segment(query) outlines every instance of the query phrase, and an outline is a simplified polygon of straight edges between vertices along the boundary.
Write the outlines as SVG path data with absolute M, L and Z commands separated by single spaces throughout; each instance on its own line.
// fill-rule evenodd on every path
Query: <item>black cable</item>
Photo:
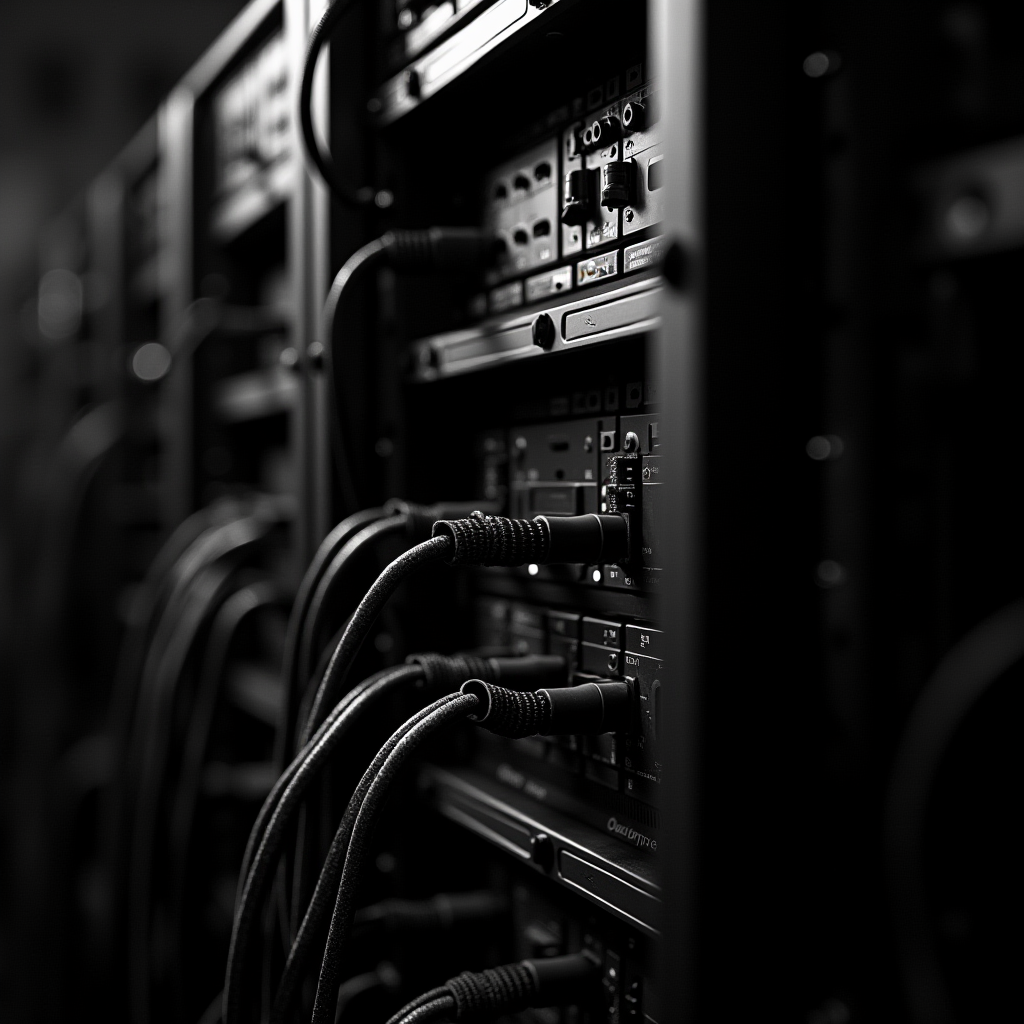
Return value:
M 441 520 L 433 523 L 431 540 L 417 545 L 393 561 L 381 574 L 361 601 L 346 628 L 317 690 L 301 733 L 303 742 L 319 724 L 326 708 L 336 698 L 354 658 L 383 606 L 401 582 L 420 564 L 443 558 L 451 564 L 472 565 L 517 565 L 558 561 L 594 564 L 604 562 L 629 563 L 631 544 L 628 521 L 621 515 L 588 515 L 565 517 L 538 516 L 531 520 L 511 519 L 477 512 L 463 519 Z
M 296 693 L 305 687 L 307 679 L 298 672 L 299 658 L 299 645 L 311 600 L 323 574 L 337 553 L 357 531 L 385 515 L 384 509 L 375 508 L 361 511 L 348 517 L 334 527 L 321 543 L 302 579 L 295 598 L 286 633 L 282 671 L 284 687 L 284 702 L 281 727 L 278 732 L 275 753 L 275 762 L 283 767 L 289 758 L 291 741 L 296 729 Z
M 224 598 L 235 568 L 227 564 L 214 564 L 196 582 L 194 601 L 188 607 L 152 682 L 147 718 L 141 731 L 133 815 L 128 876 L 129 908 L 129 963 L 133 1020 L 143 1023 L 149 1020 L 151 936 L 151 910 L 153 859 L 158 825 L 160 789 L 167 756 L 174 691 L 199 631 L 215 606 Z
M 447 537 L 434 537 L 406 551 L 387 566 L 364 596 L 350 619 L 329 663 L 323 679 L 317 690 L 302 730 L 302 746 L 322 721 L 328 708 L 337 698 L 351 664 L 384 605 L 402 582 L 419 566 L 442 558 L 450 551 L 451 543 Z
M 346 737 L 370 709 L 396 691 L 415 689 L 419 700 L 428 700 L 440 692 L 450 691 L 469 675 L 482 675 L 516 684 L 557 679 L 565 673 L 565 660 L 554 656 L 480 659 L 471 655 L 448 656 L 425 654 L 414 656 L 407 665 L 381 671 L 355 687 L 337 705 L 315 735 L 277 781 L 259 813 L 250 834 L 243 859 L 225 985 L 231 1003 L 230 1016 L 234 1020 L 235 1003 L 255 915 L 271 884 L 271 869 L 281 851 L 290 824 L 311 782 Z M 448 899 L 452 912 L 464 917 L 471 913 L 470 896 L 456 894 Z M 444 909 L 439 903 L 435 912 L 443 915 Z M 485 912 L 478 905 L 476 913 Z
M 310 675 L 310 667 L 321 623 L 321 613 L 352 560 L 364 546 L 404 530 L 409 542 L 414 543 L 429 539 L 434 524 L 440 520 L 467 515 L 481 506 L 479 502 L 447 502 L 426 506 L 391 500 L 387 503 L 377 516 L 360 524 L 360 528 L 349 533 L 345 541 L 333 545 L 328 564 L 319 564 L 316 582 L 310 588 L 310 595 L 299 595 L 306 606 L 301 625 L 301 633 L 295 638 L 296 686 L 305 692 Z M 351 522 L 368 513 L 360 513 L 345 522 Z M 306 718 L 307 706 L 299 717 L 300 722 Z M 313 579 L 312 565 L 306 579 Z M 321 562 L 328 562 L 326 554 Z M 328 546 L 321 545 L 322 552 Z
M 347 509 L 359 508 L 358 491 L 353 472 L 353 462 L 337 378 L 340 351 L 334 350 L 335 323 L 346 324 L 343 299 L 352 293 L 355 283 L 371 270 L 385 263 L 403 271 L 469 272 L 477 273 L 491 263 L 495 255 L 495 239 L 491 236 L 472 228 L 435 227 L 418 231 L 391 231 L 365 244 L 347 259 L 333 280 L 324 307 L 321 324 L 321 340 L 330 401 L 333 408 L 331 423 L 333 447 L 342 497 Z M 324 16 L 323 23 L 340 4 L 338 0 Z
M 181 575 L 174 586 L 149 649 L 140 685 L 139 701 L 125 771 L 130 793 L 133 788 L 130 852 L 127 866 L 128 884 L 130 993 L 135 1019 L 144 1023 L 149 1017 L 150 883 L 160 791 L 173 719 L 171 711 L 178 681 L 199 630 L 223 597 L 238 560 L 246 550 L 263 540 L 280 521 L 280 511 L 261 505 L 253 513 L 206 532 L 186 552 L 177 565 Z M 196 566 L 203 566 L 195 577 L 190 574 Z
M 352 937 L 361 941 L 373 938 L 420 933 L 444 933 L 457 927 L 494 922 L 508 911 L 507 902 L 502 895 L 486 889 L 465 892 L 441 893 L 424 900 L 387 899 L 357 910 L 353 916 Z
M 449 721 L 465 717 L 480 703 L 474 695 L 451 694 L 433 703 L 412 717 L 397 730 L 381 748 L 361 778 L 341 820 L 283 973 L 275 1002 L 272 1024 L 287 1020 L 290 1004 L 310 952 L 329 909 L 333 905 L 328 941 L 317 991 L 318 1018 L 314 1009 L 314 1021 L 328 1020 L 334 1009 L 328 1006 L 340 979 L 340 965 L 335 961 L 351 924 L 355 882 L 362 870 L 370 831 L 375 822 L 393 775 L 426 738 Z M 331 897 L 340 876 L 336 897 Z
M 308 157 L 315 166 L 334 197 L 343 204 L 359 208 L 366 207 L 374 203 L 375 199 L 380 207 L 390 206 L 391 195 L 385 191 L 378 192 L 369 186 L 354 189 L 340 178 L 331 155 L 322 151 L 315 133 L 312 117 L 312 92 L 318 58 L 323 47 L 329 40 L 345 13 L 354 6 L 355 0 L 334 0 L 311 33 L 303 69 L 299 100 L 299 112 L 302 137 Z
M 464 972 L 450 979 L 442 986 L 421 995 L 394 1014 L 386 1024 L 412 1024 L 419 1021 L 430 1021 L 445 1015 L 455 1022 L 489 1022 L 534 1007 L 572 1005 L 596 1005 L 602 994 L 600 966 L 596 958 L 585 952 L 543 959 L 530 959 L 477 972 Z
M 236 590 L 221 606 L 211 626 L 201 675 L 189 720 L 170 820 L 168 849 L 172 875 L 169 900 L 170 946 L 177 952 L 175 963 L 182 963 L 182 916 L 185 899 L 189 849 L 203 763 L 206 757 L 216 707 L 232 644 L 240 627 L 252 614 L 281 602 L 281 596 L 271 581 L 259 580 Z
M 369 678 L 349 692 L 278 780 L 261 808 L 250 834 L 244 854 L 225 976 L 224 997 L 224 1015 L 226 1024 L 238 1021 L 241 1010 L 241 983 L 252 930 L 260 904 L 267 894 L 272 880 L 272 870 L 281 849 L 294 813 L 321 766 L 326 762 L 367 707 L 396 687 L 423 676 L 420 666 L 407 665 L 385 670 Z
M 420 1005 L 399 1018 L 403 1024 L 428 1024 L 433 1021 L 448 1017 L 455 1008 L 455 1002 L 452 996 L 446 992 L 440 996 Z
M 439 986 L 418 996 L 403 1007 L 394 1015 L 390 1018 L 387 1024 L 395 1024 L 411 1012 L 448 996 L 448 990 L 443 986 Z
M 344 576 L 346 569 L 366 546 L 405 530 L 408 518 L 403 515 L 380 519 L 365 526 L 352 536 L 335 554 L 330 563 L 324 570 L 310 603 L 299 645 L 299 673 L 300 687 L 304 689 L 304 697 L 300 704 L 299 721 L 304 722 L 308 716 L 309 707 L 314 695 L 306 687 L 310 673 L 310 666 L 316 641 L 322 622 L 323 611 L 333 591 Z
M 369 993 L 378 992 L 390 995 L 400 990 L 401 979 L 394 965 L 386 961 L 379 964 L 375 970 L 350 978 L 340 984 L 336 998 L 334 1024 L 341 1024 L 347 1012 L 351 1011 L 353 1004 L 364 999 Z
M 625 727 L 631 721 L 631 691 L 628 683 L 586 684 L 582 686 L 526 692 L 509 690 L 474 678 L 464 683 L 459 693 L 442 698 L 398 729 L 375 757 L 348 804 L 306 916 L 322 906 L 341 862 L 341 869 L 314 1006 L 313 1024 L 324 1024 L 329 1012 L 328 1001 L 339 980 L 342 950 L 351 932 L 354 898 L 368 853 L 371 836 L 393 777 L 431 734 L 447 723 L 459 719 L 476 720 L 501 735 L 520 736 L 556 731 L 569 734 L 602 732 Z M 272 1022 L 285 1021 L 288 1007 L 282 1003 L 283 978 Z M 296 950 L 294 944 L 285 973 Z M 297 975 L 290 980 L 294 988 Z

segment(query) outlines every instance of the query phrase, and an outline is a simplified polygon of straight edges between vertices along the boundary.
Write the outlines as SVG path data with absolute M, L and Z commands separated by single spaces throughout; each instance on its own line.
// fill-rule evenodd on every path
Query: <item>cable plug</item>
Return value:
M 507 901 L 503 895 L 486 890 L 464 892 L 442 893 L 425 900 L 387 899 L 359 910 L 355 914 L 353 921 L 354 934 L 375 933 L 398 935 L 420 932 L 444 932 L 463 927 L 493 922 L 508 911 Z
M 422 667 L 423 677 L 418 685 L 432 698 L 453 692 L 468 678 L 477 678 L 494 685 L 500 685 L 509 690 L 534 690 L 541 686 L 563 686 L 567 673 L 567 663 L 561 656 L 535 655 L 484 658 L 468 653 L 445 655 L 433 653 L 420 653 L 409 656 L 405 661 Z
M 516 692 L 476 678 L 463 683 L 460 693 L 476 696 L 480 707 L 469 716 L 470 720 L 494 733 L 511 738 L 521 738 L 534 735 L 591 734 L 626 730 L 630 726 L 632 702 L 630 685 L 625 682 L 589 682 L 577 686 L 537 690 L 533 692 Z
M 384 511 L 390 515 L 406 515 L 406 534 L 411 543 L 417 543 L 430 538 L 433 525 L 440 520 L 458 519 L 472 515 L 475 511 L 480 510 L 487 514 L 499 512 L 500 505 L 496 502 L 442 502 L 429 505 L 423 505 L 405 501 L 401 499 L 392 499 L 384 504 Z
M 499 241 L 490 233 L 473 227 L 430 227 L 424 230 L 398 230 L 386 232 L 381 238 L 386 258 L 395 269 L 407 271 L 463 271 L 476 272 L 493 264 L 498 259 Z
M 477 511 L 467 518 L 437 521 L 432 528 L 432 537 L 447 537 L 452 543 L 446 559 L 452 565 L 477 565 L 518 566 L 530 563 L 550 563 L 555 562 L 597 564 L 602 563 L 628 564 L 630 556 L 629 521 L 622 515 L 595 514 L 561 517 L 538 516 L 531 520 L 506 518 Z
M 462 1022 L 487 1021 L 533 1007 L 540 1007 L 595 1003 L 600 997 L 600 965 L 588 954 L 572 954 L 545 959 L 532 959 L 478 972 L 465 972 L 449 980 L 443 987 L 451 995 L 454 1005 L 451 1009 L 454 1020 Z

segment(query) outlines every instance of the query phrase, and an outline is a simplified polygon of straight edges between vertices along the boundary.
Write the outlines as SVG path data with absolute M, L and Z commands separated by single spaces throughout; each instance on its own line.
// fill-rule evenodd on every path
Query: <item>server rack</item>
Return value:
M 360 678 L 420 650 L 563 657 L 566 685 L 625 681 L 640 710 L 616 735 L 501 740 L 471 729 L 430 750 L 379 832 L 366 901 L 488 889 L 506 899 L 486 935 L 354 950 L 351 968 L 376 979 L 362 1012 L 385 1013 L 457 969 L 585 950 L 600 966 L 602 1005 L 525 1011 L 528 1021 L 636 1021 L 767 1013 L 836 1024 L 866 1016 L 953 1020 L 983 977 L 989 1007 L 999 1004 L 998 886 L 965 887 L 958 872 L 986 861 L 957 825 L 971 821 L 947 758 L 998 808 L 1010 774 L 986 757 L 1019 662 L 1014 491 L 1005 472 L 1020 434 L 1011 390 L 1019 368 L 997 330 L 1019 263 L 1018 144 L 992 142 L 1019 127 L 1010 114 L 965 138 L 937 122 L 900 137 L 919 111 L 896 51 L 929 16 L 917 8 L 888 22 L 875 7 L 493 0 L 355 4 L 313 85 L 314 121 L 348 184 L 373 186 L 353 210 L 303 170 L 294 119 L 306 37 L 322 6 L 255 0 L 203 59 L 89 200 L 104 260 L 114 266 L 121 235 L 107 233 L 134 194 L 158 180 L 164 257 L 143 257 L 105 314 L 110 358 L 123 366 L 156 331 L 172 365 L 160 392 L 161 507 L 167 529 L 207 506 L 272 517 L 275 525 L 233 568 L 220 610 L 260 606 L 269 616 L 223 648 L 221 701 L 261 723 L 258 738 L 226 719 L 215 761 L 203 761 L 202 799 L 235 801 L 237 812 L 205 822 L 228 851 L 188 898 L 220 909 L 217 925 L 196 927 L 192 960 L 160 959 L 161 904 L 120 953 L 152 959 L 134 990 L 133 1016 L 215 1014 L 231 909 L 230 874 L 256 809 L 294 741 L 275 667 L 285 643 L 280 612 L 329 527 L 357 509 L 459 500 L 514 517 L 623 512 L 644 541 L 632 562 L 428 571 L 394 597 L 352 673 Z M 332 275 L 370 238 L 431 225 L 484 228 L 501 242 L 493 265 L 419 276 L 389 265 L 364 278 L 328 331 L 322 308 Z M 315 662 L 363 581 L 328 604 L 311 644 Z M 356 573 L 368 582 L 401 544 L 393 536 Z M 916 227 L 903 220 L 906 181 L 924 210 Z M 279 976 L 281 953 L 266 934 L 265 978 Z M 130 498 L 148 509 L 151 473 Z M 971 415 L 945 418 L 950 393 Z M 934 711 L 951 692 L 957 716 Z M 267 993 L 244 996 L 266 1011 Z

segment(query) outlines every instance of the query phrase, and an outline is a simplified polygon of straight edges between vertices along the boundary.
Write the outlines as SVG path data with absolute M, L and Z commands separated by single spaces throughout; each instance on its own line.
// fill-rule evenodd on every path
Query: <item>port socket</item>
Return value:
M 644 104 L 638 101 L 630 101 L 623 106 L 621 122 L 622 128 L 628 133 L 643 131 L 647 125 L 647 110 Z
M 513 241 L 520 246 L 528 244 L 529 240 L 529 235 L 525 228 L 517 228 L 513 233 Z
M 543 161 L 534 167 L 534 177 L 539 182 L 549 180 L 553 171 L 550 163 L 546 161 Z
M 518 173 L 513 180 L 513 188 L 518 191 L 529 191 L 531 184 L 529 177 L 522 173 Z
M 549 220 L 545 219 L 542 219 L 535 222 L 532 227 L 532 233 L 534 238 L 544 237 L 550 235 L 551 231 L 551 224 Z
M 591 134 L 592 146 L 596 148 L 609 146 L 621 139 L 622 135 L 622 124 L 618 116 L 612 115 L 606 115 L 592 124 L 589 130 Z
M 494 199 L 500 201 L 505 200 L 508 196 L 508 189 L 506 183 L 500 182 L 494 187 Z

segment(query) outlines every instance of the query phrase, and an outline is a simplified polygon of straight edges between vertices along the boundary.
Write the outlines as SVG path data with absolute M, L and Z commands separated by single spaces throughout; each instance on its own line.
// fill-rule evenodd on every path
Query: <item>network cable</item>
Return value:
M 574 1005 L 597 1005 L 602 995 L 600 965 L 594 957 L 586 952 L 555 957 L 526 960 L 478 972 L 464 972 L 414 999 L 390 1018 L 387 1024 L 424 1024 L 441 1019 L 459 1022 L 488 1022 L 534 1007 Z
M 536 516 L 533 520 L 510 519 L 479 513 L 464 519 L 438 521 L 433 528 L 433 536 L 399 556 L 385 569 L 365 595 L 346 626 L 312 702 L 301 735 L 304 742 L 320 724 L 328 708 L 339 695 L 352 662 L 385 603 L 405 578 L 420 566 L 443 559 L 454 565 L 523 565 L 529 563 L 570 562 L 591 564 L 628 562 L 630 554 L 629 526 L 623 515 L 589 515 L 565 517 Z
M 336 29 L 345 13 L 355 5 L 356 0 L 333 0 L 310 35 L 300 88 L 299 109 L 301 132 L 307 154 L 335 199 L 346 205 L 361 208 L 376 204 L 382 208 L 391 204 L 391 195 L 384 190 L 379 191 L 369 186 L 354 188 L 344 181 L 339 175 L 331 154 L 322 150 L 314 129 L 312 115 L 312 92 L 317 63 L 322 49 Z
M 331 422 L 333 445 L 342 497 L 347 507 L 353 509 L 359 507 L 358 492 L 352 469 L 353 465 L 336 376 L 338 360 L 334 340 L 336 321 L 345 324 L 344 299 L 352 293 L 355 284 L 373 269 L 386 265 L 405 272 L 450 272 L 477 273 L 492 262 L 496 256 L 495 238 L 475 228 L 433 227 L 415 231 L 390 231 L 364 245 L 345 262 L 333 280 L 323 311 L 321 329 L 325 372 L 333 411 Z
M 291 824 L 305 794 L 323 766 L 365 717 L 395 692 L 413 692 L 420 701 L 428 700 L 438 693 L 449 691 L 468 675 L 480 675 L 516 686 L 558 685 L 565 675 L 565 661 L 558 656 L 534 656 L 482 659 L 467 655 L 446 656 L 425 654 L 413 656 L 410 664 L 381 671 L 351 690 L 333 710 L 313 738 L 279 778 L 261 808 L 251 832 L 242 861 L 238 894 L 225 982 L 225 1021 L 237 1019 L 241 978 L 258 909 L 269 892 L 275 863 L 281 852 Z
M 596 734 L 628 728 L 632 715 L 630 684 L 623 682 L 589 683 L 581 686 L 518 692 L 472 678 L 456 692 L 441 698 L 409 719 L 384 744 L 367 769 L 348 804 L 309 908 L 321 913 L 334 887 L 331 880 L 341 866 L 313 1009 L 312 1024 L 328 1024 L 334 1013 L 331 1001 L 340 979 L 342 952 L 351 932 L 355 897 L 370 848 L 370 840 L 393 778 L 429 737 L 452 722 L 469 719 L 503 736 L 520 737 L 542 734 Z M 289 1007 L 286 1001 L 294 991 L 298 972 L 293 970 L 287 991 L 283 975 L 271 1020 L 284 1022 Z M 299 941 L 298 937 L 284 969 L 286 977 Z M 313 929 L 309 929 L 307 947 L 312 941 Z

